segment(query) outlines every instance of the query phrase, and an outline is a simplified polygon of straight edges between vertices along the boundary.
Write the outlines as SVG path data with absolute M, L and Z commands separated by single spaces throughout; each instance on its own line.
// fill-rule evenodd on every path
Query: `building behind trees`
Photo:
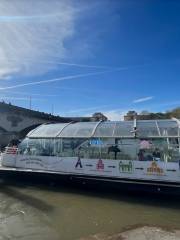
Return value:
M 166 113 L 159 112 L 155 113 L 149 112 L 145 110 L 138 114 L 136 111 L 128 111 L 128 113 L 124 116 L 124 120 L 126 121 L 130 121 L 135 119 L 140 120 L 148 120 L 165 119 L 170 119 L 174 117 L 175 118 L 180 119 L 180 107 L 176 108 L 170 111 L 164 112 Z

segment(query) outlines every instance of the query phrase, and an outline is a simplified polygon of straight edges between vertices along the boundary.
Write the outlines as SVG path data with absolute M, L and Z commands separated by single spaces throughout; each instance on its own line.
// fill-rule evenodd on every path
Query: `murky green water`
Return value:
M 58 188 L 54 186 L 21 184 L 13 183 L 9 184 L 2 182 L 0 185 L 0 239 L 23 239 L 27 240 L 34 239 L 38 240 L 41 239 L 45 240 L 49 239 L 53 240 L 57 239 L 68 240 L 77 239 L 101 232 L 108 233 L 113 233 L 121 231 L 124 227 L 132 226 L 138 224 L 148 224 L 166 226 L 180 228 L 180 200 L 170 196 L 161 198 L 150 195 L 142 196 L 144 195 L 111 192 L 111 193 L 100 192 L 100 190 L 93 191 L 82 189 L 73 188 L 69 186 L 59 186 Z

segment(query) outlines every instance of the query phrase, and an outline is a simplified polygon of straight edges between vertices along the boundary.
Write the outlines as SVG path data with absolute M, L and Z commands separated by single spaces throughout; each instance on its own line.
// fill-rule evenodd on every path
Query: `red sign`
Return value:
M 102 160 L 100 158 L 97 164 L 97 170 L 104 170 L 104 165 Z

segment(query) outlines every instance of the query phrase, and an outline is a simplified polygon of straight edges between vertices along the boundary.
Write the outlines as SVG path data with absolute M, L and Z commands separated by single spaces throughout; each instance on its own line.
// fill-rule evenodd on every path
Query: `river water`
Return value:
M 154 225 L 175 228 L 180 228 L 180 199 L 170 196 L 164 196 L 158 197 L 152 194 L 129 193 L 117 191 L 101 191 L 101 189 L 95 190 L 83 188 L 75 187 L 68 185 L 57 186 L 50 184 L 32 184 L 13 181 L 9 182 L 2 180 L 0 184 L 0 240 L 13 239 L 34 240 L 45 239 L 57 240 L 55 239 L 69 240 L 73 240 L 88 236 L 92 234 L 101 233 L 113 234 L 120 231 L 125 228 L 140 224 L 141 225 Z

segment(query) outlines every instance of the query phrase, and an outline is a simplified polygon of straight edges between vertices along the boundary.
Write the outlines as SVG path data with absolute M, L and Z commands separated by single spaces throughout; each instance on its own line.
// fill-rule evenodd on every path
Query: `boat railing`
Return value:
M 5 147 L 5 154 L 17 154 L 18 150 L 19 149 L 15 146 L 11 146 L 13 147 Z

